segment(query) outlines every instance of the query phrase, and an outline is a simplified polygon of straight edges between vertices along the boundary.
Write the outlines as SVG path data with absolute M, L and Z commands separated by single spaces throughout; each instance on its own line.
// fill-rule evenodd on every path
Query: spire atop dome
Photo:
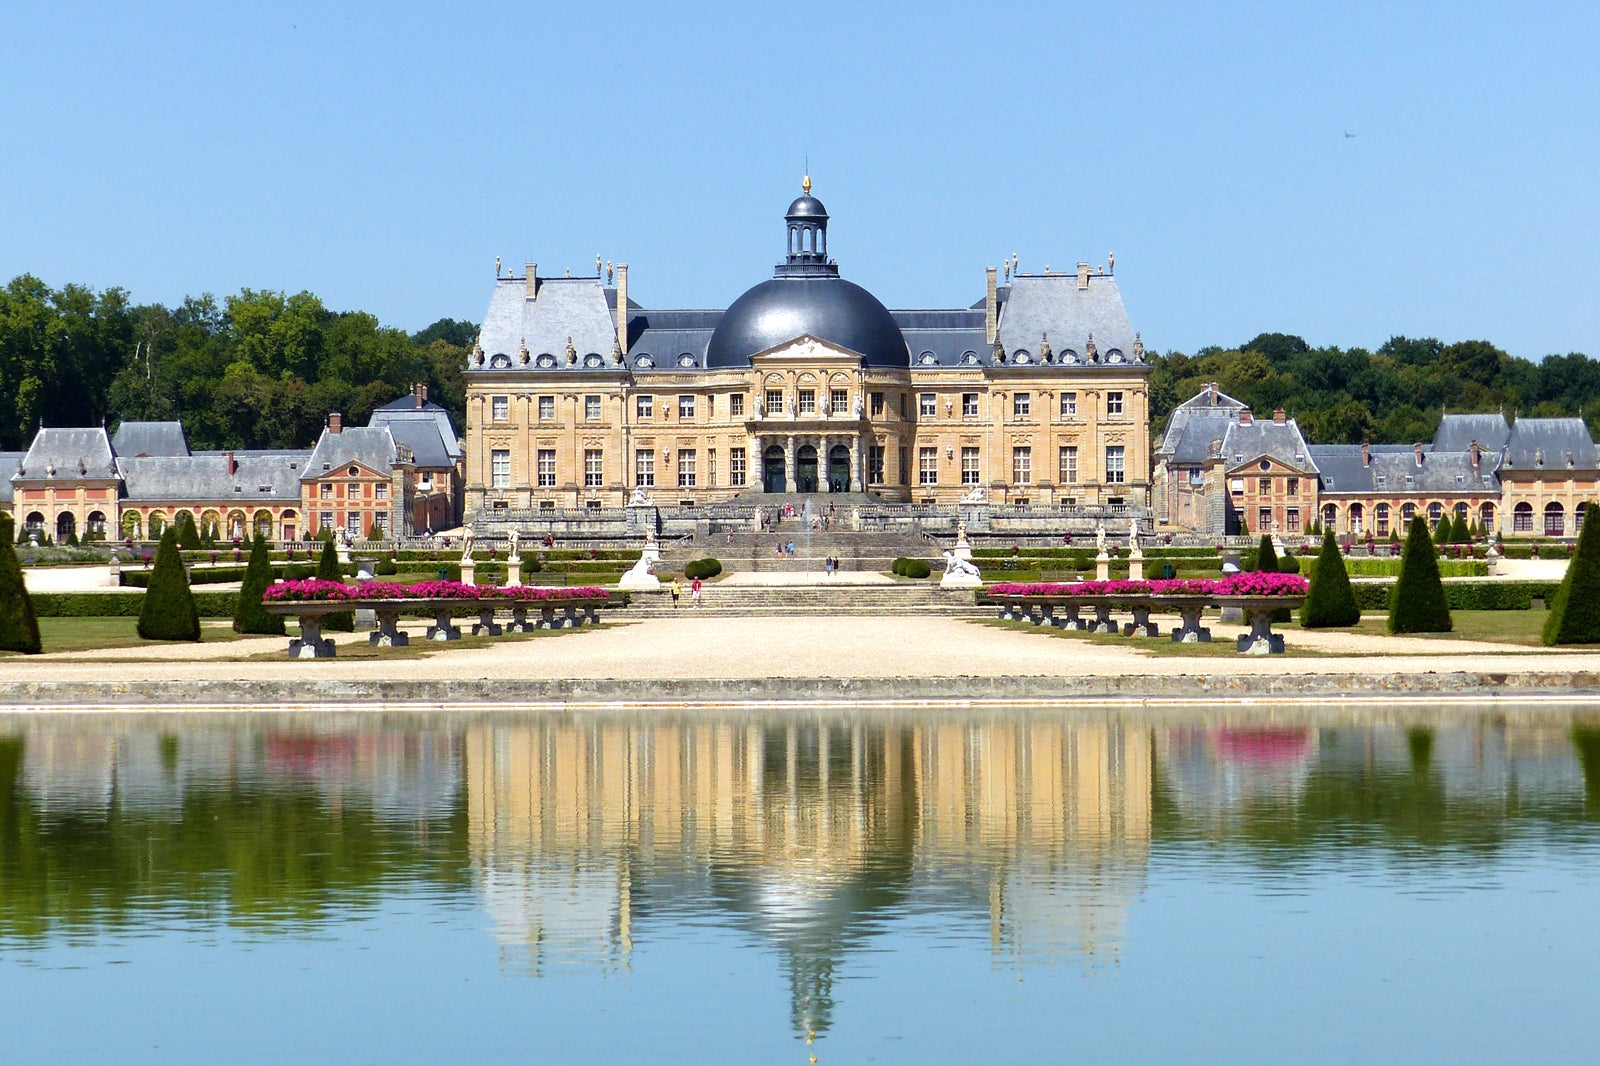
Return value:
M 811 195 L 812 183 L 808 172 L 803 176 L 802 185 L 803 193 L 807 196 Z
M 791 203 L 785 215 L 788 230 L 787 255 L 785 262 L 778 267 L 778 274 L 788 276 L 824 274 L 837 275 L 837 268 L 831 266 L 827 257 L 827 224 L 829 216 L 822 202 L 811 195 L 811 180 L 807 172 L 802 181 L 803 195 Z

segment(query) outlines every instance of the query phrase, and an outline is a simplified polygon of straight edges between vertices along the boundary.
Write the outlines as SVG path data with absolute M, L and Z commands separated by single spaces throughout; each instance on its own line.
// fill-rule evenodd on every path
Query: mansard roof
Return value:
M 1222 446 L 1223 462 L 1231 470 L 1243 463 L 1270 458 L 1293 468 L 1313 473 L 1317 472 L 1317 466 L 1294 418 L 1288 418 L 1282 424 L 1269 419 L 1254 419 L 1248 423 L 1237 421 L 1230 422 Z
M 14 491 L 11 481 L 12 476 L 22 462 L 26 453 L 18 451 L 2 451 L 0 455 L 0 503 L 9 504 L 14 500 Z
M 83 478 L 115 478 L 117 474 L 110 442 L 104 427 L 88 428 L 41 428 L 35 436 L 14 479 L 18 481 L 77 480 Z
M 347 427 L 336 433 L 325 427 L 298 480 L 304 481 L 318 479 L 353 463 L 380 472 L 388 473 L 399 457 L 396 441 L 388 426 L 373 427 Z
M 303 450 L 252 450 L 231 452 L 205 451 L 182 456 L 152 456 L 118 457 L 117 465 L 124 483 L 124 498 L 131 502 L 197 502 L 236 503 L 297 501 L 300 497 L 300 478 L 309 454 Z M 231 454 L 234 470 L 228 469 Z
M 1496 470 L 1499 464 L 1498 452 L 1481 447 L 1478 468 L 1474 471 L 1470 449 L 1442 451 L 1430 445 L 1422 445 L 1420 464 L 1417 445 L 1369 445 L 1364 460 L 1363 445 L 1312 445 L 1311 452 L 1319 470 L 1321 490 L 1332 493 L 1399 494 L 1499 493 L 1499 486 Z
M 1568 469 L 1594 471 L 1600 468 L 1600 455 L 1583 419 L 1575 417 L 1560 418 L 1519 418 L 1511 428 L 1504 449 L 1503 469 L 1512 470 Z
M 1157 455 L 1167 455 L 1174 463 L 1201 463 L 1210 457 L 1210 445 L 1213 440 L 1220 440 L 1225 436 L 1228 426 L 1246 405 L 1242 402 L 1209 386 L 1193 397 L 1176 406 L 1169 416 L 1167 427 L 1157 451 Z
M 1114 276 L 1106 273 L 1070 274 L 1015 275 L 999 305 L 998 338 L 1012 364 L 1018 351 L 1024 351 L 1037 363 L 1046 337 L 1056 364 L 1079 365 L 1143 363 L 1142 347 L 1130 323 Z
M 408 395 L 375 410 L 369 420 L 369 427 L 388 427 L 397 442 L 410 448 L 419 468 L 440 469 L 453 466 L 464 454 L 447 409 L 427 401 L 418 406 L 416 393 Z
M 577 369 L 615 368 L 612 353 L 616 338 L 614 307 L 617 294 L 597 277 L 587 278 L 535 278 L 530 298 L 527 281 L 521 278 L 497 279 L 478 339 L 485 361 L 479 366 L 476 353 L 468 369 L 508 370 L 513 369 L 568 369 L 568 343 L 575 352 Z M 522 363 L 522 351 L 528 353 L 528 363 Z
M 1474 440 L 1483 448 L 1498 451 L 1504 447 L 1510 433 L 1510 427 L 1501 412 L 1482 414 L 1446 414 L 1442 417 L 1433 441 L 1434 449 L 1444 451 L 1466 451 Z
M 160 456 L 185 456 L 191 453 L 181 421 L 156 421 L 152 422 L 124 421 L 119 426 L 110 443 L 117 457 Z

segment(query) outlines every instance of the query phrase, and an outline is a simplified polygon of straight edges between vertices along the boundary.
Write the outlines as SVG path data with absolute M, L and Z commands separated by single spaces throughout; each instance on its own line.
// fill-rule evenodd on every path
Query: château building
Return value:
M 1148 483 L 1148 366 L 1110 268 L 1029 274 L 988 268 L 983 296 L 969 307 L 890 311 L 865 288 L 844 279 L 829 252 L 828 213 L 807 180 L 785 214 L 786 250 L 772 277 L 749 289 L 725 310 L 652 309 L 633 300 L 626 264 L 588 277 L 542 277 L 531 263 L 522 276 L 498 276 L 467 371 L 466 520 L 575 508 L 613 508 L 627 503 L 636 490 L 689 507 L 754 494 L 866 492 L 883 500 L 951 505 L 966 499 L 1042 508 L 1146 503 Z

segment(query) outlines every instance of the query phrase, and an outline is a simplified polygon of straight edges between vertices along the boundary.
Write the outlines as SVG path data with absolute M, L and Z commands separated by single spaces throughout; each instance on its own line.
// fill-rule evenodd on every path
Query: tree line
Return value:
M 465 388 L 462 371 L 478 328 L 471 322 L 443 318 L 414 335 L 382 324 L 364 311 L 332 312 L 312 293 L 245 289 L 219 300 L 211 294 L 185 298 L 177 307 L 134 303 L 120 287 L 98 291 L 73 283 L 55 290 L 33 275 L 20 275 L 0 291 L 0 449 L 25 449 L 39 425 L 81 426 L 132 420 L 182 420 L 196 449 L 302 447 L 316 437 L 328 412 L 340 411 L 351 424 L 364 424 L 373 408 L 402 395 L 417 381 L 464 426 Z M 1281 406 L 1297 419 L 1308 440 L 1318 443 L 1408 443 L 1431 439 L 1442 413 L 1503 410 L 1509 417 L 1585 414 L 1593 431 L 1600 429 L 1600 411 L 1582 409 L 1586 398 L 1600 396 L 1600 363 L 1579 352 L 1526 360 L 1479 339 L 1448 344 L 1429 338 L 1393 337 L 1376 350 L 1311 346 L 1299 336 L 1265 332 L 1236 348 L 1206 347 L 1191 355 L 1175 351 L 1151 356 L 1152 431 L 1159 435 L 1172 408 L 1215 381 L 1222 390 L 1264 413 Z

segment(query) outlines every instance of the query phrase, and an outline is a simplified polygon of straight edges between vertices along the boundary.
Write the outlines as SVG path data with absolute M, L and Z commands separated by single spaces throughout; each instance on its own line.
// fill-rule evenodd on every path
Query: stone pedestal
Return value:
M 970 543 L 967 538 L 965 524 L 958 529 L 957 540 L 953 549 L 955 557 L 963 560 L 970 561 L 972 557 L 972 551 Z
M 353 561 L 356 568 L 356 577 L 358 581 L 372 581 L 376 575 L 376 560 L 369 557 L 355 557 Z M 372 628 L 376 623 L 374 611 L 369 608 L 360 608 L 354 611 L 354 623 L 356 627 L 363 629 Z
M 976 588 L 981 587 L 983 583 L 981 577 L 973 574 L 954 571 L 947 571 L 943 576 L 940 582 L 940 588 Z
M 506 587 L 517 587 L 522 585 L 521 574 L 521 556 L 514 554 L 508 558 L 508 573 Z
M 1102 581 L 1109 580 L 1109 556 L 1106 550 L 1101 549 L 1096 556 L 1096 579 Z
M 1142 580 L 1144 576 L 1144 566 L 1142 549 L 1135 545 L 1130 551 L 1129 562 L 1129 580 Z
M 322 621 L 321 617 L 301 616 L 299 622 L 302 636 L 290 641 L 288 652 L 289 658 L 298 659 L 330 658 L 337 656 L 334 641 L 322 637 Z
M 475 585 L 475 561 L 469 557 L 463 557 L 461 564 L 461 583 L 469 585 Z
M 660 589 L 661 582 L 650 570 L 660 559 L 660 545 L 652 538 L 645 546 L 638 562 L 618 580 L 619 589 L 634 591 L 644 591 Z

